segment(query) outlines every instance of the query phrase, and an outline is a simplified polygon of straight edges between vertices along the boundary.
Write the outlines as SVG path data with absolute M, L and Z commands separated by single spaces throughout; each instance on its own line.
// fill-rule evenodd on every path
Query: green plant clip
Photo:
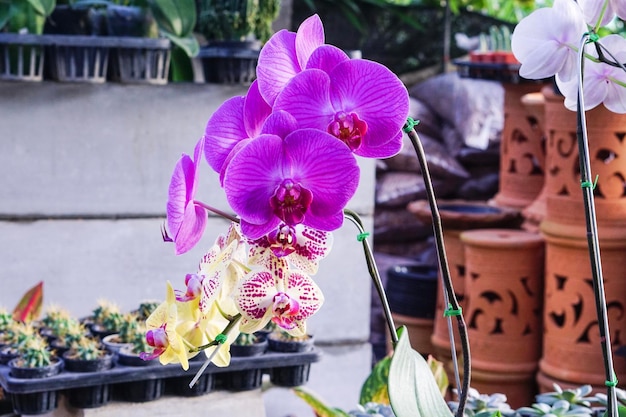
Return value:
M 360 233 L 357 235 L 357 239 L 359 242 L 363 242 L 368 236 L 369 238 L 370 233 L 368 232 L 362 232 L 364 233 Z
M 408 117 L 406 122 L 402 130 L 406 133 L 408 133 L 412 130 L 413 130 L 415 126 L 417 126 L 420 122 L 421 121 L 417 120 L 412 119 L 414 118 Z
M 600 175 L 596 175 L 595 179 L 594 179 L 593 183 L 589 181 L 582 181 L 581 184 L 581 188 L 590 188 L 594 189 L 596 188 L 599 176 Z
M 453 309 L 451 304 L 448 304 L 448 308 L 444 311 L 444 317 L 447 317 L 458 316 L 462 314 L 462 308 L 460 307 L 457 309 Z
M 609 380 L 605 381 L 605 386 L 610 387 L 616 387 L 618 383 L 617 377 L 616 379 L 614 376 L 614 379 L 610 381 Z
M 227 336 L 221 333 L 217 335 L 216 334 L 215 341 L 220 344 L 224 344 L 226 342 L 227 338 Z
M 600 38 L 600 37 L 597 33 L 592 31 L 592 32 L 587 33 L 588 37 L 588 39 L 586 43 L 593 43 L 597 42 Z

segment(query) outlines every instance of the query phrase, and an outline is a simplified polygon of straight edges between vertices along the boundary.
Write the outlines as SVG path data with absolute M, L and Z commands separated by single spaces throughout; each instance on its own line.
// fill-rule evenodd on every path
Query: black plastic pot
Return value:
M 313 336 L 311 335 L 305 340 L 282 340 L 277 338 L 273 335 L 269 334 L 267 338 L 268 346 L 269 350 L 279 352 L 292 353 L 309 351 L 313 348 L 314 340 Z
M 261 387 L 262 383 L 263 370 L 259 368 L 255 369 L 250 369 L 228 372 L 223 375 L 223 388 L 230 391 L 243 391 L 252 390 Z
M 438 268 L 423 264 L 416 265 L 401 265 L 390 268 L 387 272 L 387 280 L 385 288 L 391 312 L 412 317 L 430 319 L 434 318 L 436 306 L 438 275 Z
M 96 408 L 107 404 L 111 398 L 111 393 L 109 388 L 109 384 L 100 384 L 85 386 L 69 389 L 66 392 L 69 404 L 77 408 Z M 65 352 L 63 356 L 65 363 L 65 370 L 72 372 L 103 372 L 113 367 L 113 357 L 110 353 L 100 358 L 92 360 L 73 359 L 68 356 L 69 352 Z M 107 377 L 103 375 L 102 378 L 104 381 Z
M 66 5 L 57 5 L 50 16 L 46 20 L 44 28 L 44 33 L 49 34 L 86 35 L 104 35 L 103 19 L 104 15 L 92 8 L 76 8 Z
M 119 36 L 142 37 L 147 36 L 150 23 L 148 16 L 142 7 L 127 6 L 109 5 L 106 10 L 105 18 L 107 34 L 110 36 Z
M 227 41 L 217 42 L 213 41 L 207 46 L 201 48 L 197 58 L 202 59 L 203 77 L 206 82 L 213 83 L 236 84 L 250 84 L 256 77 L 256 66 L 261 45 L 259 41 Z
M 170 392 L 175 395 L 186 397 L 194 397 L 206 394 L 212 391 L 215 387 L 215 375 L 206 372 L 202 374 L 193 387 L 189 387 L 189 383 L 191 382 L 192 376 L 188 376 L 172 378 L 168 378 L 166 381 L 166 391 Z
M 303 365 L 270 368 L 270 380 L 272 384 L 282 387 L 296 387 L 304 384 L 309 380 L 310 364 L 305 364 Z
M 42 414 L 50 412 L 57 408 L 58 400 L 57 390 L 50 390 L 32 393 L 7 393 L 13 405 L 14 414 L 23 415 L 21 414 L 30 415 Z M 12 377 L 27 379 L 38 379 L 51 377 L 60 373 L 63 368 L 63 361 L 57 358 L 51 365 L 45 367 L 35 368 L 22 368 L 17 365 L 18 358 L 9 361 L 10 373 Z
M 109 384 L 99 384 L 101 385 L 88 386 L 70 389 L 65 392 L 70 405 L 76 408 L 96 408 L 107 404 L 111 399 L 111 392 Z
M 161 397 L 166 389 L 163 378 L 152 378 L 117 384 L 115 385 L 114 396 L 122 401 L 135 402 L 146 402 L 155 400 Z M 130 351 L 130 347 L 123 347 L 117 353 L 117 361 L 120 365 L 132 367 L 142 368 L 159 365 L 159 361 L 157 359 L 145 361 L 136 354 Z
M 149 379 L 117 384 L 114 387 L 114 396 L 122 401 L 133 402 L 146 402 L 158 399 L 163 395 L 165 388 L 164 380 L 159 378 L 155 379 Z

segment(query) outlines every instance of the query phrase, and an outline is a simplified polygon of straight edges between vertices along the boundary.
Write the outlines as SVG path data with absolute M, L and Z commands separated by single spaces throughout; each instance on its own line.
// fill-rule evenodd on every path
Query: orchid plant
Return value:
M 292 336 L 307 335 L 307 320 L 319 310 L 325 298 L 314 279 L 319 264 L 330 252 L 333 241 L 332 232 L 341 227 L 346 217 L 359 229 L 358 240 L 363 243 L 369 269 L 383 301 L 396 350 L 390 373 L 390 397 L 396 416 L 451 416 L 427 363 L 410 345 L 405 331 L 398 338 L 360 218 L 345 207 L 359 186 L 360 173 L 356 158 L 388 158 L 401 151 L 403 130 L 423 153 L 412 120 L 407 121 L 409 102 L 407 89 L 396 75 L 383 65 L 363 59 L 351 59 L 341 50 L 325 43 L 324 28 L 318 16 L 313 15 L 302 23 L 297 32 L 282 30 L 273 35 L 260 51 L 256 78 L 245 95 L 226 100 L 209 119 L 203 136 L 196 145 L 192 155 L 183 154 L 174 169 L 170 183 L 166 223 L 162 230 L 164 241 L 173 242 L 176 255 L 186 253 L 199 242 L 206 228 L 209 211 L 230 220 L 229 228 L 201 259 L 197 270 L 186 275 L 182 289 L 175 289 L 168 281 L 166 299 L 148 318 L 146 338 L 152 350 L 141 355 L 145 360 L 157 358 L 164 364 L 175 362 L 188 369 L 188 360 L 203 350 L 208 359 L 195 378 L 212 362 L 217 366 L 228 366 L 230 360 L 229 347 L 241 333 L 251 334 L 273 323 Z M 196 198 L 200 166 L 204 159 L 219 176 L 219 181 L 234 214 L 225 213 Z
M 577 111 L 579 159 L 586 219 L 588 243 L 600 336 L 603 353 L 607 390 L 607 417 L 618 416 L 615 372 L 614 372 L 605 296 L 593 195 L 593 184 L 586 128 L 585 111 L 602 104 L 611 112 L 626 114 L 626 38 L 616 34 L 600 37 L 601 29 L 617 18 L 626 19 L 626 3 L 622 0 L 554 0 L 552 7 L 540 8 L 522 20 L 516 27 L 512 36 L 512 51 L 521 64 L 519 72 L 523 78 L 540 79 L 554 77 L 556 85 L 565 98 L 563 103 L 568 109 Z M 590 43 L 594 48 L 586 48 Z

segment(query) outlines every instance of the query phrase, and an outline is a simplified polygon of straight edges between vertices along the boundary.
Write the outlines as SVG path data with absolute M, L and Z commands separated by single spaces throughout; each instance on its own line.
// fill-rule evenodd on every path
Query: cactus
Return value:
M 99 342 L 95 340 L 85 336 L 80 338 L 80 339 L 73 343 L 69 351 L 66 355 L 70 358 L 74 359 L 87 360 L 95 360 L 104 356 L 106 353 L 100 346 Z
M 27 337 L 17 349 L 20 356 L 20 360 L 19 363 L 21 367 L 34 368 L 42 367 L 50 365 L 52 361 L 52 356 L 45 339 L 35 332 L 29 337 Z

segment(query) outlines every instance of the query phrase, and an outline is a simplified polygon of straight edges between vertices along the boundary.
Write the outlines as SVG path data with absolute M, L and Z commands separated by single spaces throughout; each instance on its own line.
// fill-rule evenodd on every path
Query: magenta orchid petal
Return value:
M 228 165 L 234 156 L 249 143 L 254 139 L 252 138 L 243 139 L 236 143 L 224 161 L 222 168 L 220 172 L 220 184 L 223 188 L 224 178 L 225 173 Z
M 364 136 L 362 146 L 354 151 L 358 155 L 367 152 L 367 148 L 378 147 L 397 137 L 407 119 L 409 111 L 409 100 L 408 91 L 397 76 L 384 66 L 373 61 L 361 60 L 350 60 L 336 66 L 330 75 L 331 79 L 331 92 L 330 97 L 334 108 L 349 113 L 355 113 L 359 118 L 367 123 L 367 132 Z
M 368 148 L 364 148 L 359 155 L 363 157 L 370 158 L 388 158 L 397 154 L 402 150 L 403 144 L 402 137 L 403 139 L 403 132 L 399 131 L 397 135 L 391 140 L 383 145 L 376 147 Z
M 272 105 L 281 90 L 289 81 L 294 76 L 302 70 L 298 61 L 296 54 L 296 34 L 285 30 L 281 30 L 272 36 L 260 51 L 257 68 L 257 74 L 258 86 L 260 93 L 266 102 Z
M 265 122 L 263 126 L 262 133 L 275 135 L 284 138 L 290 133 L 298 128 L 298 124 L 295 118 L 291 115 L 285 111 L 277 110 L 270 115 Z
M 225 177 L 224 186 L 229 204 L 242 220 L 242 232 L 249 238 L 258 238 L 268 233 L 278 225 L 277 219 L 287 222 L 301 223 L 316 228 L 337 228 L 342 224 L 336 222 L 335 214 L 343 209 L 356 190 L 359 176 L 359 169 L 354 158 L 347 147 L 330 135 L 314 129 L 300 129 L 287 136 L 284 140 L 274 135 L 262 135 L 253 141 L 236 155 L 229 165 Z M 300 213 L 295 217 L 280 218 L 283 208 L 290 213 Z M 259 226 L 253 235 L 249 234 L 248 226 L 244 222 Z M 284 192 L 294 194 L 282 204 Z M 327 215 L 332 217 L 332 221 L 324 221 L 319 218 Z M 317 223 L 325 223 L 319 227 Z
M 344 51 L 332 45 L 322 45 L 316 49 L 310 57 L 307 63 L 306 69 L 319 69 L 325 72 L 330 73 L 337 65 L 350 59 Z
M 258 87 L 258 82 L 256 79 L 250 86 L 244 101 L 244 112 L 243 121 L 247 135 L 251 138 L 258 136 L 261 132 L 263 124 L 272 111 L 271 107 L 267 103 L 260 94 Z
M 292 115 L 302 128 L 314 128 L 326 131 L 328 125 L 335 113 L 330 101 L 330 77 L 324 71 L 316 69 L 311 69 L 302 72 L 292 79 L 278 97 L 274 106 L 274 111 L 283 110 Z
M 166 207 L 168 228 L 171 234 L 170 239 L 175 242 L 175 254 L 182 254 L 193 248 L 202 236 L 207 222 L 206 210 L 193 202 L 197 186 L 198 168 L 198 162 L 203 151 L 204 142 L 202 138 L 196 145 L 194 152 L 195 160 L 184 154 L 176 165 L 169 185 L 169 196 Z
M 249 137 L 243 122 L 245 98 L 242 96 L 238 96 L 225 101 L 217 110 L 208 121 L 205 131 L 204 138 L 204 152 L 206 160 L 215 172 L 220 173 L 223 168 L 224 163 L 230 153 L 237 143 L 242 140 Z
M 278 217 L 271 219 L 266 223 L 259 225 L 250 223 L 244 220 L 241 220 L 241 226 L 242 234 L 246 236 L 252 237 L 256 239 L 266 234 L 268 229 L 271 230 L 277 228 L 281 221 Z
M 299 27 L 296 35 L 295 46 L 296 55 L 301 69 L 306 68 L 309 58 L 315 50 L 325 42 L 324 29 L 323 25 L 319 16 L 316 14 L 303 21 Z

